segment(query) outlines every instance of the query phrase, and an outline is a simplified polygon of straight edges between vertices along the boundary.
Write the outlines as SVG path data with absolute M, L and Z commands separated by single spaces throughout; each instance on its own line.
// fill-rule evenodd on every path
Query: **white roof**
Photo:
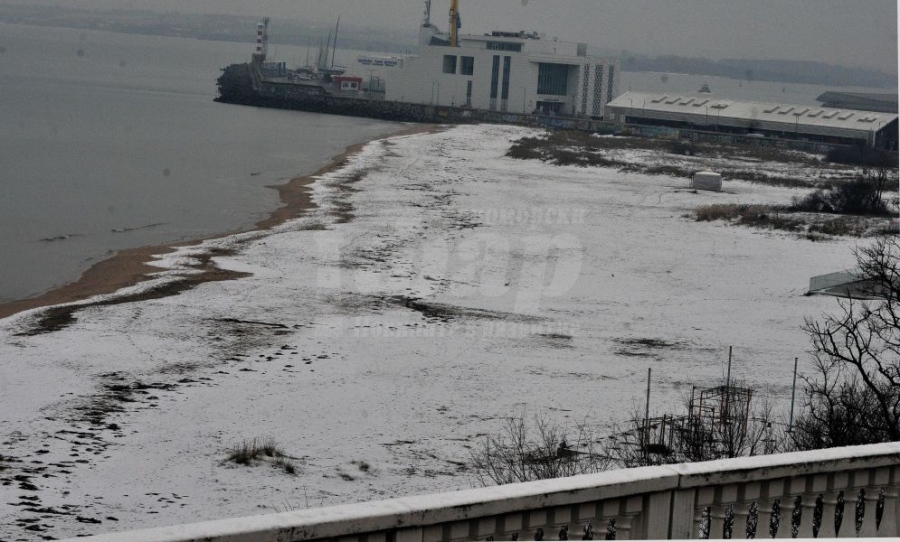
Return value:
M 706 123 L 734 124 L 747 125 L 751 123 L 758 124 L 762 128 L 792 130 L 797 126 L 806 128 L 805 132 L 845 134 L 849 132 L 868 133 L 878 130 L 899 118 L 897 114 L 779 103 L 740 101 L 723 98 L 707 93 L 686 94 L 678 93 L 659 94 L 628 91 L 609 103 L 608 107 L 616 109 L 629 116 L 641 116 L 653 118 L 699 122 L 700 117 Z

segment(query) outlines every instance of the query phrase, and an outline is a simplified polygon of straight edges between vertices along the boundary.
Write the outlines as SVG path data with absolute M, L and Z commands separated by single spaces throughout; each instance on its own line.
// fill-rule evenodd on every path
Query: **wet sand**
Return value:
M 159 272 L 163 269 L 148 264 L 157 256 L 172 252 L 180 247 L 196 245 L 206 240 L 224 237 L 248 230 L 230 232 L 184 242 L 122 250 L 111 257 L 92 266 L 76 281 L 48 291 L 35 297 L 0 304 L 0 319 L 31 309 L 81 301 L 98 295 L 109 294 L 146 280 L 148 274 Z M 279 193 L 282 205 L 261 221 L 257 222 L 251 231 L 271 229 L 287 221 L 301 216 L 308 210 L 314 207 L 309 186 L 317 177 L 341 168 L 349 157 L 358 152 L 370 142 L 387 137 L 435 132 L 442 128 L 438 125 L 424 124 L 404 128 L 346 148 L 344 152 L 334 157 L 330 163 L 312 174 L 295 178 L 282 185 L 273 186 Z M 211 260 L 207 259 L 208 268 L 203 278 L 192 283 L 239 278 L 240 274 L 230 275 L 218 272 Z

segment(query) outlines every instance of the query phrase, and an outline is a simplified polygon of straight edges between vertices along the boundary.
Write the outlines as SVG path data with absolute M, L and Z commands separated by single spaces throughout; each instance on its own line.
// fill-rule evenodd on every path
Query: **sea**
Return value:
M 0 281 L 0 302 L 24 299 L 76 280 L 87 268 L 123 249 L 177 242 L 248 229 L 279 206 L 278 193 L 270 187 L 318 170 L 348 146 L 402 129 L 400 124 L 364 119 L 220 104 L 214 102 L 216 79 L 224 65 L 248 61 L 255 43 L 223 42 L 0 23 Z M 706 81 L 715 94 L 738 99 L 814 104 L 816 96 L 835 87 L 744 81 L 679 74 L 623 72 L 619 90 L 694 92 Z M 375 70 L 356 64 L 357 55 L 378 53 L 338 50 L 335 62 L 364 77 L 382 77 L 388 69 Z M 293 66 L 311 55 L 305 47 L 269 45 L 272 56 Z
M 250 228 L 280 205 L 277 191 L 269 187 L 316 171 L 351 145 L 399 130 L 404 125 L 371 120 L 214 103 L 216 79 L 225 65 L 249 60 L 254 43 L 231 43 L 60 28 L 0 24 L 0 271 L 0 302 L 28 298 L 77 279 L 88 267 L 123 249 L 182 241 Z

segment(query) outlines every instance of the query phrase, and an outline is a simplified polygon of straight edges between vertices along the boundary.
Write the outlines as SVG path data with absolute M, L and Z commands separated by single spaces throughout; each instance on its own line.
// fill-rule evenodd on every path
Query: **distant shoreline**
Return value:
M 51 289 L 37 296 L 0 304 L 0 320 L 30 310 L 83 301 L 101 295 L 112 294 L 122 289 L 136 285 L 149 279 L 148 274 L 159 273 L 165 269 L 149 265 L 155 258 L 172 252 L 179 248 L 197 245 L 205 241 L 251 231 L 269 230 L 288 221 L 302 216 L 315 206 L 310 197 L 310 186 L 318 177 L 341 168 L 350 156 L 354 155 L 371 142 L 386 138 L 434 131 L 440 129 L 438 125 L 419 124 L 399 129 L 347 147 L 342 153 L 332 158 L 330 162 L 313 173 L 293 178 L 284 184 L 269 186 L 278 190 L 281 205 L 251 228 L 226 232 L 186 241 L 121 250 L 112 256 L 93 265 L 73 282 Z M 210 278 L 198 280 L 195 284 L 213 280 L 223 280 L 222 273 L 215 273 L 215 265 L 211 263 Z
M 826 86 L 879 88 L 894 91 L 897 87 L 897 74 L 886 67 L 865 66 L 859 67 L 815 61 L 774 59 L 717 59 L 676 55 L 653 56 L 637 53 L 624 56 L 605 50 L 599 56 L 618 56 L 622 61 L 622 71 L 637 73 L 683 73 L 691 75 L 788 84 L 805 84 Z M 52 15 L 40 7 L 18 6 L 0 6 L 0 24 L 59 28 L 135 35 L 247 44 L 249 52 L 256 35 L 246 29 L 259 19 L 249 16 L 194 14 L 171 14 L 175 19 L 169 22 L 160 22 L 159 11 L 133 10 L 129 17 L 122 17 L 114 11 L 55 7 Z M 365 28 L 366 32 L 344 36 L 341 48 L 345 49 L 400 54 L 415 46 L 417 36 L 414 32 L 397 34 L 380 29 Z M 310 40 L 321 40 L 328 31 L 293 19 L 281 18 L 279 22 L 281 39 L 284 45 L 303 44 Z M 106 19 L 103 26 L 98 26 L 97 19 L 100 13 Z

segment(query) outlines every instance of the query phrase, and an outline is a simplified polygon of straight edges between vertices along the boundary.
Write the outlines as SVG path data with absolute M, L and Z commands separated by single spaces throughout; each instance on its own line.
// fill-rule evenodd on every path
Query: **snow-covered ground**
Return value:
M 783 398 L 789 396 L 793 359 L 809 349 L 801 321 L 834 308 L 834 299 L 803 296 L 810 276 L 851 267 L 856 240 L 810 242 L 795 235 L 695 221 L 684 216 L 698 205 L 713 203 L 785 203 L 801 191 L 729 180 L 722 193 L 688 191 L 685 179 L 624 173 L 609 169 L 561 167 L 503 157 L 511 141 L 535 131 L 504 126 L 462 126 L 440 132 L 372 142 L 342 170 L 325 176 L 313 186 L 318 209 L 275 230 L 217 240 L 161 258 L 159 281 L 172 280 L 198 253 L 217 248 L 238 248 L 236 255 L 216 258 L 219 267 L 253 274 L 238 280 L 207 283 L 179 295 L 136 303 L 92 306 L 75 313 L 76 322 L 56 332 L 27 336 L 39 313 L 26 313 L 0 322 L 0 541 L 35 540 L 252 514 L 472 487 L 473 479 L 463 470 L 470 446 L 512 414 L 541 412 L 565 425 L 584 418 L 601 426 L 624 419 L 642 398 L 648 368 L 653 367 L 652 404 L 662 414 L 692 387 L 721 384 L 729 345 L 734 345 L 733 375 Z M 230 448 L 255 437 L 272 437 L 297 463 L 295 476 L 266 464 L 250 467 L 223 463 Z M 666 348 L 641 347 L 642 339 L 664 340 Z

